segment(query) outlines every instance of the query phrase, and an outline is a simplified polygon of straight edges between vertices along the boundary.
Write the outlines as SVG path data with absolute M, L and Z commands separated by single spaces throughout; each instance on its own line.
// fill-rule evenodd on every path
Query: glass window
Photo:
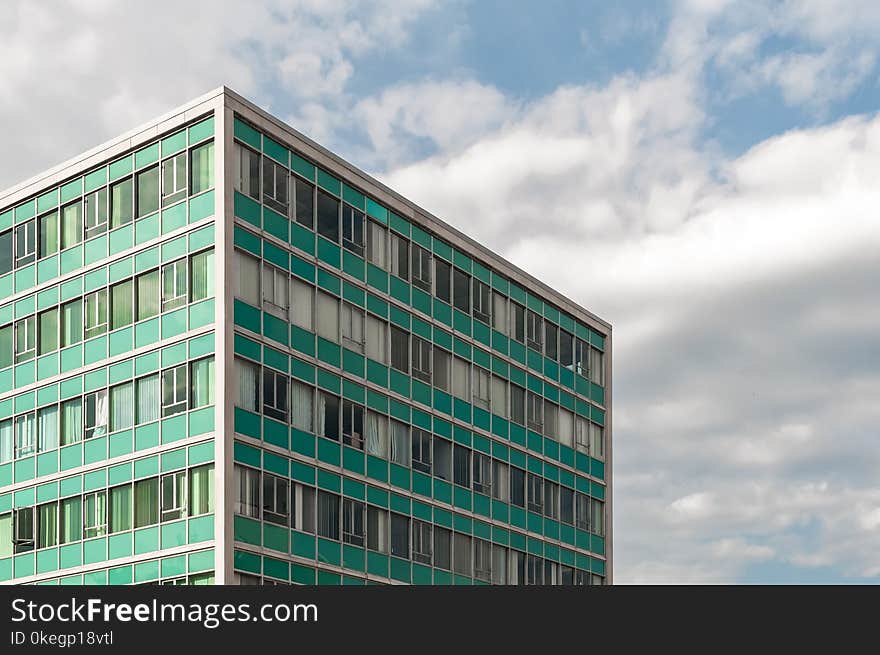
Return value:
M 35 453 L 36 443 L 36 417 L 34 412 L 15 416 L 15 456 L 18 458 Z
M 127 178 L 110 186 L 110 228 L 113 229 L 129 223 L 134 219 L 134 212 L 133 183 L 132 178 Z
M 561 443 L 569 447 L 574 447 L 573 439 L 574 431 L 574 414 L 560 406 L 557 416 L 558 422 L 557 428 L 558 438 Z
M 387 364 L 386 349 L 386 336 L 387 326 L 385 322 L 367 313 L 366 318 L 366 355 L 367 357 L 383 364 Z
M 604 385 L 604 360 L 602 352 L 594 348 L 590 348 L 590 365 L 589 370 L 590 376 L 590 380 L 596 384 L 600 385 Z
M 391 273 L 402 279 L 409 280 L 409 244 L 406 239 L 394 233 L 390 233 L 391 251 Z
M 490 495 L 492 487 L 492 459 L 487 455 L 474 451 L 473 456 L 473 487 L 475 492 L 486 495 Z
M 14 440 L 13 423 L 12 419 L 7 419 L 0 422 L 0 464 L 11 462 L 14 458 Z
M 138 424 L 141 424 L 157 420 L 159 418 L 161 403 L 161 389 L 160 374 L 156 374 L 141 378 L 136 381 L 137 405 L 137 409 L 136 419 Z
M 509 497 L 509 468 L 507 464 L 498 460 L 492 459 L 492 468 L 491 481 L 492 479 L 491 493 L 492 497 L 502 501 L 507 502 Z
M 160 309 L 160 272 L 158 268 L 156 270 L 141 274 L 136 278 L 137 308 L 137 317 L 138 321 L 144 320 L 157 315 Z
M 15 264 L 17 268 L 34 262 L 36 258 L 36 220 L 31 220 L 21 224 L 15 228 Z
M 187 367 L 185 364 L 162 371 L 162 416 L 167 417 L 185 411 L 187 407 L 187 393 L 188 389 L 187 374 Z
M 341 328 L 343 341 L 343 345 L 349 349 L 360 353 L 364 353 L 364 311 L 346 302 L 342 302 Z
M 490 408 L 490 375 L 488 371 L 477 366 L 473 366 L 473 404 L 476 406 L 488 411 Z
M 431 360 L 431 352 L 432 348 L 430 343 L 420 338 L 413 335 L 411 339 L 412 375 L 426 383 L 430 384 L 432 375 Z
M 234 468 L 235 486 L 236 495 L 234 505 L 234 513 L 258 519 L 260 518 L 260 472 L 256 470 L 236 464 Z
M 497 331 L 505 335 L 509 335 L 508 311 L 507 298 L 499 293 L 493 291 L 493 328 Z
M 557 440 L 557 429 L 558 407 L 555 403 L 545 399 L 544 404 L 544 412 L 543 433 L 547 436 Z
M 492 375 L 491 380 L 490 394 L 491 410 L 493 414 L 506 418 L 508 417 L 507 394 L 507 381 L 502 378 Z
M 368 232 L 367 237 L 367 258 L 369 262 L 384 270 L 388 270 L 387 265 L 387 231 L 384 227 L 373 221 L 367 221 Z
M 604 459 L 605 454 L 604 443 L 604 429 L 600 426 L 590 422 L 590 453 L 594 458 Z
M 295 201 L 296 203 L 295 218 L 296 222 L 310 229 L 313 229 L 314 221 L 314 202 L 315 186 L 299 178 L 294 178 Z
M 433 531 L 433 563 L 435 567 L 448 570 L 451 570 L 452 533 L 447 529 L 438 526 L 434 526 Z
M 259 387 L 260 375 L 260 367 L 253 363 L 239 358 L 235 358 L 237 373 L 236 377 L 238 384 L 237 400 L 236 405 L 246 410 L 253 412 L 258 412 L 260 391 Z
M 286 217 L 288 213 L 289 201 L 289 177 L 287 169 L 264 156 L 263 159 L 263 203 Z
M 107 433 L 109 421 L 109 398 L 107 389 L 103 389 L 85 395 L 83 404 L 84 424 L 84 439 L 102 436 Z
M 162 522 L 177 520 L 186 516 L 186 476 L 184 471 L 179 471 L 174 473 L 163 475 L 161 479 L 161 518 Z
M 461 445 L 455 444 L 453 450 L 453 479 L 455 483 L 461 486 L 469 488 L 471 479 L 470 462 L 471 451 L 467 448 Z
M 336 298 L 319 290 L 316 297 L 317 331 L 318 336 L 325 338 L 335 343 L 339 343 L 339 300 Z
M 260 307 L 260 260 L 239 250 L 235 250 L 235 266 L 237 273 L 235 295 L 249 304 L 256 307 Z
M 157 211 L 159 208 L 159 197 L 160 175 L 159 166 L 155 166 L 137 174 L 137 217 L 140 218 Z
M 108 204 L 108 195 L 107 188 L 105 187 L 86 196 L 84 204 L 85 209 L 84 216 L 84 235 L 85 239 L 91 238 L 107 231 L 109 209 Z
M 391 334 L 391 366 L 396 369 L 405 373 L 409 373 L 409 334 L 393 325 L 390 326 Z
M 260 156 L 256 153 L 236 142 L 235 147 L 234 162 L 235 166 L 234 173 L 234 189 L 259 201 L 260 199 Z
M 0 233 L 0 275 L 7 273 L 13 270 L 13 262 L 14 258 L 13 251 L 13 230 L 10 230 Z
M 426 522 L 413 519 L 412 526 L 412 556 L 413 560 L 427 565 L 431 565 L 433 539 L 432 538 L 432 525 Z
M 191 282 L 190 286 L 191 300 L 193 302 L 199 301 L 214 296 L 214 277 L 215 273 L 214 252 L 213 248 L 191 256 Z
M 80 398 L 76 398 L 65 401 L 61 405 L 61 445 L 67 445 L 80 442 L 82 438 L 83 417 L 82 416 L 82 402 Z
M 15 334 L 15 362 L 17 363 L 29 360 L 35 356 L 36 350 L 36 316 L 31 316 L 18 321 L 14 324 Z
M 510 397 L 511 419 L 515 422 L 521 425 L 525 425 L 525 389 L 511 383 L 510 385 Z
M 520 507 L 525 507 L 525 472 L 521 469 L 512 466 L 509 467 L 510 481 L 510 502 Z
M 214 369 L 215 360 L 213 356 L 198 360 L 194 361 L 190 364 L 191 368 L 191 374 L 190 378 L 191 388 L 190 392 L 191 404 L 192 409 L 214 404 L 214 388 L 215 384 Z
M 339 505 L 340 497 L 335 494 L 319 490 L 317 494 L 317 531 L 319 536 L 335 540 L 339 540 Z
M 185 198 L 187 194 L 187 162 L 188 158 L 186 153 L 182 152 L 161 162 L 162 187 L 162 206 L 165 207 L 175 203 Z
M 391 548 L 391 555 L 402 558 L 409 558 L 409 518 L 392 512 L 390 516 L 391 536 L 390 540 Z
M 363 258 L 365 247 L 365 217 L 364 213 L 347 205 L 343 205 L 342 216 L 342 246 Z
M 86 494 L 83 498 L 83 538 L 87 539 L 100 536 L 104 536 L 107 532 L 107 520 L 106 493 L 102 491 Z
M 107 289 L 101 289 L 92 293 L 88 294 L 84 297 L 84 338 L 87 339 L 107 332 L 108 326 L 108 299 Z
M 38 517 L 37 542 L 37 548 L 55 547 L 58 542 L 58 504 L 55 502 L 45 504 L 41 505 L 37 508 Z
M 342 427 L 343 443 L 357 449 L 364 450 L 364 410 L 363 406 L 344 399 L 342 410 Z
M 262 496 L 263 520 L 270 523 L 284 526 L 288 525 L 289 513 L 289 481 L 284 478 L 267 473 L 263 473 L 263 492 Z
M 467 576 L 472 576 L 471 557 L 471 537 L 460 533 L 454 533 L 453 550 L 453 559 L 454 571 L 459 574 Z
M 364 503 L 346 498 L 343 501 L 342 513 L 343 519 L 343 541 L 354 546 L 363 547 L 365 538 L 364 507 Z
M 197 194 L 207 190 L 214 186 L 214 142 L 212 141 L 198 146 L 191 151 L 191 160 L 192 172 L 191 176 L 192 190 L 192 194 Z
M 435 258 L 435 277 L 436 281 L 435 286 L 435 294 L 437 298 L 449 304 L 451 303 L 451 265 L 439 258 Z
M 288 383 L 288 377 L 265 366 L 263 370 L 263 413 L 267 416 L 283 421 L 287 421 Z
M 452 375 L 453 379 L 452 392 L 455 397 L 466 401 L 470 400 L 469 390 L 470 386 L 469 382 L 470 378 L 470 366 L 468 362 L 458 357 L 453 357 L 453 371 Z
M 431 294 L 432 288 L 431 252 L 413 243 L 412 248 L 412 284 Z
M 570 524 L 574 524 L 574 493 L 571 489 L 564 486 L 560 486 L 559 491 L 559 510 L 560 520 L 565 523 Z
M 391 419 L 390 426 L 391 461 L 404 466 L 409 466 L 410 460 L 409 426 Z
M 573 363 L 573 336 L 569 333 L 563 330 L 559 330 L 559 361 L 561 365 L 571 370 Z
M 411 432 L 411 437 L 412 455 L 411 464 L 412 468 L 430 475 L 431 471 L 431 443 L 432 439 L 430 434 L 414 427 Z
M 59 247 L 59 223 L 57 210 L 39 217 L 39 255 L 41 258 L 50 256 L 56 253 Z
M 297 530 L 314 534 L 316 518 L 315 515 L 316 509 L 315 489 L 303 485 L 298 483 L 294 483 L 293 489 L 291 509 L 292 513 L 291 522 L 291 526 Z
M 68 248 L 77 244 L 82 240 L 82 203 L 78 201 L 61 209 L 61 249 Z
M 13 324 L 9 324 L 0 329 L 0 368 L 5 368 L 13 364 L 15 347 L 14 340 L 14 328 Z
M 155 477 L 137 481 L 134 484 L 134 527 L 138 528 L 156 524 L 159 522 L 159 477 Z
M 439 389 L 447 392 L 450 390 L 451 362 L 451 354 L 443 349 L 434 346 L 433 351 L 433 360 L 432 367 L 433 385 Z
M 384 458 L 388 458 L 388 428 L 387 423 L 388 419 L 384 416 L 371 411 L 367 411 L 366 416 L 365 430 L 366 440 L 366 452 L 371 455 Z
M 291 306 L 290 319 L 292 323 L 306 330 L 313 331 L 313 304 L 314 288 L 310 285 L 300 281 L 296 278 L 291 278 L 290 282 L 291 294 Z
M 15 553 L 27 552 L 33 550 L 35 544 L 34 507 L 28 507 L 26 508 L 16 509 L 14 513 L 14 534 L 13 541 Z
M 38 315 L 38 354 L 44 354 L 52 352 L 58 348 L 59 336 L 58 311 L 57 307 L 43 312 Z
M 59 540 L 62 544 L 78 541 L 82 539 L 82 530 L 83 526 L 82 517 L 82 506 L 81 497 L 77 497 L 62 499 L 59 504 L 60 521 Z
M 214 512 L 214 464 L 207 464 L 190 469 L 189 474 L 190 481 L 189 502 L 189 516 L 195 516 Z
M 433 472 L 434 476 L 447 481 L 452 481 L 452 444 L 448 441 L 435 435 L 433 438 Z
M 120 430 L 129 428 L 134 425 L 135 417 L 134 386 L 132 382 L 121 384 L 110 388 L 110 430 L 114 432 Z
M 319 422 L 317 429 L 317 433 L 321 436 L 335 441 L 339 441 L 339 416 L 340 406 L 339 397 L 323 392 L 318 392 L 318 401 L 317 418 Z
M 187 272 L 186 259 L 180 259 L 162 266 L 162 311 L 167 311 L 181 306 L 187 303 Z
M 490 296 L 490 289 L 488 285 L 474 278 L 473 283 L 473 309 L 474 317 L 488 325 L 490 322 L 491 305 Z
M 525 308 L 514 302 L 510 302 L 510 314 L 512 322 L 511 335 L 514 339 L 522 343 L 525 343 Z
M 366 545 L 369 550 L 383 553 L 387 552 L 387 519 L 388 515 L 387 511 L 373 506 L 367 506 L 367 526 Z
M 528 309 L 526 315 L 527 341 L 528 346 L 541 353 L 543 346 L 543 321 L 540 315 Z
M 132 279 L 116 284 L 111 287 L 111 329 L 116 329 L 131 324 L 134 318 L 134 283 Z
M 312 432 L 313 428 L 313 388 L 304 384 L 293 380 L 291 384 L 291 401 L 290 405 L 291 419 L 294 428 L 307 432 Z
M 318 188 L 317 195 L 317 230 L 319 234 L 336 243 L 339 243 L 339 201 Z
M 544 515 L 552 519 L 556 519 L 559 515 L 559 486 L 555 483 L 548 480 L 544 480 Z
M 453 268 L 453 303 L 455 307 L 466 314 L 470 314 L 471 309 L 470 294 L 470 276 L 463 271 L 457 268 Z
M 558 361 L 558 327 L 554 324 L 545 320 L 544 323 L 545 349 L 545 355 L 554 360 Z
M 538 432 L 543 432 L 543 398 L 532 392 L 527 392 L 527 419 L 528 427 Z
M 289 285 L 289 276 L 286 270 L 283 270 L 267 264 L 263 263 L 262 269 L 263 281 L 262 288 L 263 304 L 263 308 L 273 314 L 285 319 L 287 318 L 288 303 L 290 298 Z
M 475 537 L 473 541 L 474 551 L 474 577 L 489 582 L 492 578 L 492 550 L 490 542 Z
M 132 484 L 127 484 L 114 487 L 109 490 L 109 532 L 112 534 L 126 531 L 131 529 L 132 525 Z

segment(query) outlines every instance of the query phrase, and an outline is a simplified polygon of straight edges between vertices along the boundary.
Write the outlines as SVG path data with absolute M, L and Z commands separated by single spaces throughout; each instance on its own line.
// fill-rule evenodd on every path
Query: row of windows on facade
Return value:
M 87 194 L 82 198 L 17 225 L 12 229 L 0 233 L 0 275 L 35 262 L 77 245 L 83 241 L 131 223 L 134 219 L 144 217 L 185 198 L 190 194 L 196 194 L 214 187 L 214 144 L 210 142 L 164 160 L 158 165 L 151 167 Z
M 235 465 L 235 513 L 359 547 L 428 565 L 499 584 L 520 584 L 523 579 L 530 584 L 545 584 L 539 577 L 521 575 L 523 562 L 518 559 L 526 554 L 499 545 L 353 499 L 298 483 L 267 473 L 258 471 L 247 467 Z M 554 569 L 546 584 L 558 584 L 556 563 L 548 562 Z
M 512 300 L 461 269 L 434 255 L 428 250 L 389 230 L 378 222 L 367 219 L 364 213 L 345 204 L 310 184 L 294 176 L 293 188 L 296 195 L 296 220 L 312 229 L 314 211 L 317 219 L 318 233 L 337 243 L 341 242 L 343 246 L 361 256 L 365 254 L 368 261 L 423 290 L 492 327 L 599 384 L 603 384 L 602 352 L 589 345 L 535 312 Z M 239 263 L 241 297 L 259 307 L 259 262 L 243 262 L 248 267 L 245 275 Z M 272 279 L 277 275 L 285 276 L 287 272 L 268 273 L 264 272 L 264 290 L 262 298 L 283 311 L 287 311 L 286 288 L 278 288 L 284 281 Z M 239 190 L 248 193 L 256 191 L 255 199 L 259 200 L 259 184 L 254 188 L 241 185 L 249 181 L 238 178 Z M 287 202 L 282 209 L 272 202 L 273 197 L 264 190 L 264 203 L 287 214 Z M 238 145 L 240 158 L 258 157 L 254 152 Z M 266 167 L 277 170 L 282 168 L 264 157 Z M 298 201 L 301 193 L 307 200 Z
M 343 442 L 361 449 L 372 455 L 472 490 L 476 493 L 491 497 L 599 535 L 605 534 L 605 502 L 524 470 L 461 444 L 455 444 L 442 437 L 372 412 L 366 412 L 367 435 L 363 437 L 349 427 L 350 434 L 345 434 L 346 410 L 352 423 L 356 421 L 358 412 L 363 416 L 363 409 L 354 403 L 343 401 Z
M 0 558 L 37 549 L 53 547 L 86 539 L 99 537 L 213 512 L 214 482 L 214 464 L 209 464 L 136 481 L 32 506 L 18 508 L 11 512 L 0 514 Z
M 599 425 L 540 395 L 526 389 L 416 336 L 390 325 L 391 366 L 414 377 L 477 407 L 558 441 L 562 444 L 598 458 L 605 458 L 604 429 Z M 321 407 L 332 414 L 336 407 L 333 401 L 319 401 L 318 409 L 312 409 L 311 389 L 268 367 L 261 372 L 258 365 L 236 357 L 237 403 L 242 408 L 296 424 L 309 424 L 307 430 L 338 439 L 332 418 L 321 416 Z M 367 352 L 368 357 L 384 363 L 383 354 L 388 345 L 386 333 L 389 326 L 383 321 L 367 315 Z M 312 414 L 317 415 L 327 434 L 312 424 Z M 343 314 L 349 309 L 362 316 L 362 311 L 343 302 Z M 321 294 L 337 304 L 337 299 Z
M 212 248 L 96 290 L 77 298 L 0 327 L 0 368 L 11 366 L 103 334 L 108 332 L 180 307 L 187 303 L 203 300 L 214 295 L 214 252 Z
M 92 391 L 86 394 L 48 405 L 0 421 L 0 463 L 22 458 L 111 433 L 194 409 L 213 404 L 215 391 L 214 355 L 184 364 L 177 365 L 132 381 Z

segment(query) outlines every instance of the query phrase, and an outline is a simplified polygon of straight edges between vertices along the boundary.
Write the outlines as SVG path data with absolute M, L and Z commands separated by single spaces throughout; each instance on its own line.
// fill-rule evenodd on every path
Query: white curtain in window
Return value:
M 313 330 L 313 287 L 294 278 L 291 281 L 291 310 L 290 314 L 292 323 L 309 331 Z
M 563 444 L 569 447 L 573 447 L 574 417 L 572 413 L 560 407 L 558 414 L 558 429 L 559 441 Z
M 55 405 L 44 408 L 39 411 L 38 425 L 39 451 L 44 452 L 58 447 L 59 442 L 58 417 L 58 407 Z
M 316 434 L 323 435 L 325 430 L 326 397 L 320 392 L 317 396 L 317 411 L 316 416 L 317 422 L 315 429 Z
M 339 339 L 339 301 L 334 297 L 319 291 L 317 294 L 317 334 L 322 337 L 331 341 L 338 343 Z
M 406 466 L 409 466 L 410 451 L 408 444 L 408 436 L 409 428 L 404 424 L 392 420 L 391 429 L 391 461 L 398 464 Z
M 82 440 L 82 429 L 83 425 L 82 416 L 82 405 L 80 399 L 76 399 L 62 403 L 62 424 L 63 430 L 62 441 L 62 445 L 77 443 Z
M 192 377 L 191 381 L 192 385 L 192 407 L 196 408 L 212 404 L 214 403 L 214 357 L 210 357 L 192 362 Z
M 366 449 L 368 454 L 384 458 L 387 458 L 387 419 L 383 416 L 371 412 L 367 412 L 366 421 Z
M 238 370 L 238 383 L 239 395 L 238 406 L 249 411 L 258 412 L 257 404 L 259 377 L 259 367 L 251 363 L 236 358 L 236 366 Z
M 141 424 L 159 419 L 161 401 L 161 388 L 159 374 L 142 378 L 137 381 L 137 422 Z
M 13 457 L 13 429 L 12 420 L 5 420 L 0 423 L 0 464 L 12 461 Z
M 134 415 L 135 409 L 133 383 L 127 383 L 111 388 L 111 396 L 110 400 L 111 408 L 111 415 L 110 430 L 113 431 L 121 430 L 132 427 L 134 423 Z
M 236 267 L 238 272 L 237 281 L 236 295 L 246 302 L 256 307 L 260 307 L 260 265 L 258 260 L 253 257 L 236 250 Z
M 312 432 L 313 418 L 312 388 L 293 380 L 291 387 L 291 414 L 293 426 L 301 431 Z
M 35 440 L 35 418 L 34 414 L 25 415 L 17 417 L 15 423 L 17 456 L 27 455 L 34 452 Z

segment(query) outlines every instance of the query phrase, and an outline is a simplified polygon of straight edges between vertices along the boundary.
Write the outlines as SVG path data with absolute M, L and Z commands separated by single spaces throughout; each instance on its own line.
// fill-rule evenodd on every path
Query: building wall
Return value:
M 610 413 L 606 389 L 610 379 L 610 329 L 605 324 L 426 215 L 276 121 L 233 97 L 233 158 L 252 157 L 265 176 L 293 179 L 287 205 L 268 202 L 262 182 L 251 190 L 240 172 L 247 164 L 232 168 L 235 269 L 245 272 L 233 291 L 234 354 L 232 377 L 269 377 L 272 385 L 298 386 L 299 399 L 310 393 L 311 423 L 289 407 L 269 417 L 246 383 L 248 398 L 234 397 L 234 463 L 248 479 L 269 481 L 271 489 L 293 487 L 295 503 L 316 502 L 314 524 L 296 506 L 267 522 L 267 514 L 240 497 L 233 504 L 235 579 L 241 582 L 474 584 L 512 581 L 512 560 L 524 557 L 526 573 L 530 565 L 592 583 L 609 581 L 609 561 L 610 498 Z M 475 316 L 472 305 L 457 309 L 436 286 L 436 274 L 428 285 L 392 272 L 390 244 L 386 243 L 384 260 L 368 251 L 369 227 L 361 237 L 345 227 L 351 217 L 398 239 L 410 249 L 420 247 L 433 272 L 435 259 L 458 271 L 472 285 L 484 285 L 510 309 L 515 304 L 594 349 L 604 361 L 605 377 L 594 380 L 510 335 L 510 330 Z M 509 488 L 499 494 L 474 485 L 474 460 L 485 458 L 494 465 L 516 470 L 558 494 L 555 484 L 601 508 L 606 529 L 599 535 L 575 519 L 570 523 L 511 500 Z M 393 422 L 412 435 L 424 433 L 436 448 L 457 451 L 470 468 L 466 477 L 440 472 L 436 458 L 429 466 L 413 467 L 411 445 L 369 453 L 368 435 L 346 439 L 344 424 L 322 437 L 320 397 L 339 404 L 339 415 L 377 416 L 379 421 Z M 459 361 L 469 372 L 484 370 L 504 387 L 505 400 L 479 406 L 472 393 L 432 376 L 418 376 L 409 361 L 391 365 L 391 327 L 400 329 L 411 347 L 414 337 L 437 358 Z M 556 432 L 512 419 L 510 406 L 513 387 L 597 429 L 605 427 L 606 446 L 603 457 Z M 322 528 L 321 511 L 333 507 L 378 515 L 410 532 L 397 549 L 364 547 L 357 529 L 346 538 L 336 524 Z M 384 353 L 344 336 L 341 318 L 319 327 L 321 307 L 329 308 L 326 315 L 355 313 L 384 332 Z M 424 523 L 453 542 L 452 566 L 413 556 L 413 532 Z M 504 577 L 474 570 L 476 549 L 505 550 L 508 566 Z M 314 204 L 328 208 L 323 222 L 316 209 L 297 214 L 297 190 Z M 248 284 L 258 267 L 272 279 L 272 293 Z M 289 286 L 287 307 L 273 296 L 278 283 Z M 457 548 L 469 548 L 470 564 L 462 557 L 455 566 Z
M 215 517 L 205 489 L 212 477 L 217 406 L 211 381 L 217 309 L 212 282 L 217 183 L 214 115 L 220 96 L 215 93 L 0 195 L 0 582 L 51 584 L 109 584 L 164 581 L 206 583 L 213 581 Z M 177 481 L 178 494 L 170 509 L 160 507 L 161 488 Z M 173 171 L 164 197 L 160 177 L 176 167 L 182 183 L 174 187 Z M 178 395 L 162 395 L 179 378 Z M 20 528 L 13 545 L 4 528 Z M 163 287 L 164 277 L 178 282 Z

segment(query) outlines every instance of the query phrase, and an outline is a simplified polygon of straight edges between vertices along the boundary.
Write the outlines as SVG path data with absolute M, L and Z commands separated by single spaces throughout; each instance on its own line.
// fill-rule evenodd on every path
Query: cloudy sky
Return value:
M 162 0 L 148 2 L 4 0 L 0 34 L 0 186 L 4 188 L 224 83 L 614 323 L 615 574 L 617 582 L 880 582 L 880 149 L 880 4 L 873 0 L 704 0 L 648 2 L 452 0 L 322 0 L 229 2 Z

